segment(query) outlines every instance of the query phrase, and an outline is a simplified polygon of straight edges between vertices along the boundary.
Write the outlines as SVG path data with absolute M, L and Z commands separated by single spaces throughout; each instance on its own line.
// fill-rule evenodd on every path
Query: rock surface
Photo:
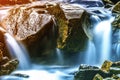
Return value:
M 2 25 L 7 31 L 9 33 L 14 36 L 17 40 L 21 41 L 25 44 L 28 49 L 31 54 L 32 52 L 32 56 L 35 56 L 39 54 L 39 56 L 41 52 L 46 51 L 48 51 L 45 49 L 50 49 L 48 50 L 55 48 L 56 44 L 56 27 L 54 21 L 54 17 L 48 13 L 48 11 L 46 9 L 51 6 L 47 6 L 47 2 L 36 2 L 34 3 L 25 5 L 17 6 L 16 6 L 12 9 L 10 11 L 7 17 L 3 20 Z
M 0 0 L 0 4 L 1 6 L 6 5 L 10 5 L 23 4 L 29 3 L 36 0 Z
M 0 76 L 3 75 L 8 75 L 9 74 L 17 68 L 18 64 L 18 60 L 16 59 L 12 59 L 14 60 L 10 60 L 6 62 L 3 64 L 4 63 L 0 64 Z
M 83 49 L 84 49 L 87 38 L 86 34 L 84 33 L 83 26 L 84 22 L 83 24 L 83 20 L 87 18 L 88 15 L 87 14 L 85 10 L 79 7 L 68 4 L 60 4 L 60 7 L 58 4 L 58 8 L 56 7 L 55 9 L 54 7 L 50 9 L 47 10 L 51 10 L 50 13 L 54 15 L 55 15 L 55 17 L 57 20 L 58 25 L 59 29 L 59 36 L 57 42 L 57 47 L 67 52 L 77 52 Z
M 119 13 L 120 13 L 120 1 L 116 3 L 113 8 L 112 11 Z
M 101 69 L 103 71 L 107 73 L 108 71 L 109 73 L 110 68 L 113 63 L 114 62 L 109 61 L 105 61 L 102 66 Z
M 78 72 L 77 71 L 74 77 L 74 80 L 119 80 L 120 78 L 119 74 L 120 76 L 120 64 L 119 66 L 120 62 L 117 62 L 105 61 L 102 65 L 101 69 L 98 68 L 94 66 L 92 67 L 93 66 L 80 65 Z
M 97 73 L 93 79 L 94 80 L 103 80 L 103 77 L 100 75 L 98 74 Z
M 3 31 L 2 33 L 0 29 L 0 61 L 4 58 L 2 57 L 6 57 L 11 58 L 11 57 L 6 46 L 6 44 L 4 38 Z
M 73 6 L 69 4 L 64 4 L 62 3 L 60 4 L 56 2 L 38 1 L 36 2 L 32 2 L 34 3 L 18 6 L 14 6 L 14 8 L 10 10 L 9 15 L 1 21 L 3 27 L 7 30 L 8 34 L 9 33 L 15 37 L 18 40 L 22 41 L 27 47 L 30 53 L 34 55 L 35 56 L 39 55 L 45 51 L 49 51 L 55 48 L 56 46 L 56 40 L 57 42 L 57 47 L 64 50 L 68 52 L 77 52 L 80 50 L 84 49 L 87 38 L 86 34 L 85 34 L 83 29 L 83 25 L 82 21 L 86 18 L 87 18 L 87 14 L 85 10 L 79 7 Z

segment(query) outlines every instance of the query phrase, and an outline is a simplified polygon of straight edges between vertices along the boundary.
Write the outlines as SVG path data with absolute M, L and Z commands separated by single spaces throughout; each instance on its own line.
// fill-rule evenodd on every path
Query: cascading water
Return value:
M 98 62 L 99 60 L 99 63 L 103 63 L 105 59 L 106 60 L 110 60 L 111 50 L 111 30 L 112 32 L 111 27 L 111 17 L 110 19 L 100 22 L 94 29 L 95 35 L 95 39 L 94 39 L 96 47 L 96 51 L 98 54 L 99 58 Z
M 85 61 L 86 63 L 92 65 L 90 64 L 102 63 L 104 60 L 109 59 L 110 55 L 111 44 L 111 26 L 112 18 L 103 21 L 97 16 L 91 15 L 93 16 L 95 21 L 93 22 L 95 23 L 90 31 L 92 30 L 92 39 L 88 40 L 88 46 L 85 57 Z M 73 80 L 73 75 L 70 74 L 76 70 L 76 68 L 74 69 L 73 67 L 71 68 L 63 66 L 57 66 L 51 65 L 53 66 L 47 66 L 41 65 L 31 64 L 32 68 L 29 70 L 22 70 L 18 71 L 18 70 L 12 73 L 12 74 L 16 74 L 17 73 L 29 75 L 29 77 L 28 78 L 12 76 L 11 75 L 6 77 L 0 77 L 0 80 L 35 80 L 33 79 L 38 80 Z M 3 35 L 5 35 L 6 41 L 8 48 L 12 55 L 18 59 L 19 59 L 20 63 L 19 63 L 21 68 L 24 69 L 28 69 L 29 67 L 29 58 L 25 57 L 28 55 L 26 55 L 27 51 L 25 51 L 24 47 L 15 40 L 10 34 L 6 33 Z M 63 56 L 61 51 L 58 49 L 56 49 L 56 50 L 58 61 L 60 64 L 64 64 L 60 62 L 64 62 Z M 60 1 L 64 1 L 66 0 L 62 0 Z M 53 30 L 54 32 L 54 29 Z
M 94 17 L 96 16 L 92 17 L 92 21 L 96 22 L 94 23 L 96 24 L 92 26 L 94 27 L 90 30 L 92 34 L 92 38 L 91 42 L 89 39 L 88 44 L 88 46 L 86 54 L 87 57 L 85 63 L 91 64 L 95 63 L 99 64 L 103 63 L 104 60 L 110 60 L 111 52 L 111 35 L 112 33 L 111 24 L 114 19 L 111 15 L 108 19 L 104 20 L 103 18 L 103 22 L 98 16 Z M 105 15 L 105 14 L 106 13 L 102 14 Z
M 86 51 L 87 51 L 85 56 L 86 56 L 85 60 L 86 64 L 96 64 L 97 57 L 95 56 L 97 56 L 95 47 L 94 43 L 90 40 L 88 40 L 88 46 L 87 44 L 88 47 Z M 91 56 L 91 54 L 92 54 L 92 55 Z
M 64 61 L 62 51 L 60 49 L 56 48 L 56 51 L 58 59 L 58 64 L 62 65 Z
M 113 59 L 114 60 L 120 60 L 120 29 L 115 29 L 113 33 L 113 41 L 112 45 L 113 55 L 112 53 L 113 57 L 112 56 Z M 114 57 L 115 57 L 115 58 L 114 59 Z
M 17 42 L 10 34 L 6 33 L 3 35 L 5 35 L 5 39 L 7 44 L 8 49 L 11 54 L 13 58 L 17 58 L 19 61 L 19 68 L 22 69 L 29 69 L 30 61 L 29 56 L 28 58 L 28 54 L 26 50 L 22 44 Z

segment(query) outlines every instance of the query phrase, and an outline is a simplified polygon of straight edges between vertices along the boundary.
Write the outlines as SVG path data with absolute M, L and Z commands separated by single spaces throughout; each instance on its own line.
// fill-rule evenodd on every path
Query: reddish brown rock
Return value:
M 24 4 L 29 3 L 33 1 L 36 1 L 34 0 L 0 0 L 0 5 L 11 5 L 20 4 Z
M 0 54 L 1 60 L 3 56 L 4 57 L 7 56 L 8 58 L 12 58 L 11 57 L 6 46 L 6 44 L 4 38 L 3 32 L 0 31 L 0 52 L 1 56 Z
M 3 55 L 1 50 L 0 53 L 0 63 L 3 59 Z
M 29 51 L 32 56 L 36 56 L 40 55 L 39 56 L 45 51 L 49 51 L 54 48 L 56 47 L 56 30 L 57 26 L 55 24 L 53 15 L 50 15 L 46 9 L 51 6 L 47 6 L 47 2 L 41 1 L 42 2 L 37 2 L 30 4 L 19 6 L 14 6 L 14 8 L 12 8 L 9 12 L 8 16 L 2 21 L 2 25 L 6 30 L 9 33 L 14 36 L 17 40 L 21 41 L 25 44 Z
M 83 23 L 82 23 L 87 16 L 87 14 L 85 10 L 79 7 L 68 4 L 60 4 L 57 2 L 39 1 L 35 2 L 32 2 L 34 3 L 18 6 L 14 6 L 9 12 L 8 16 L 2 20 L 2 25 L 7 31 L 9 33 L 15 37 L 17 39 L 24 42 L 27 47 L 29 50 L 30 54 L 32 54 L 36 56 L 36 54 L 40 54 L 39 55 L 45 51 L 47 51 L 48 52 L 56 47 L 56 41 L 57 35 L 59 35 L 57 41 L 57 47 L 64 50 L 68 52 L 77 52 L 81 50 L 82 49 L 84 49 L 87 38 L 86 34 L 84 32 L 83 27 Z

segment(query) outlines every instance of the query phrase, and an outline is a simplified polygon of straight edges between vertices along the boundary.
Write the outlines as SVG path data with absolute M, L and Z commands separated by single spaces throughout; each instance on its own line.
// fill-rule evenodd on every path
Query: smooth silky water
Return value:
M 12 75 L 4 76 L 0 77 L 0 80 L 35 80 L 33 79 L 38 80 L 72 80 L 73 78 L 73 74 L 76 70 L 77 69 L 76 67 L 72 68 L 74 67 L 65 66 L 61 65 L 63 64 L 63 59 L 62 55 L 61 50 L 56 48 L 56 51 L 58 62 L 60 65 L 51 65 L 51 66 L 36 64 L 30 62 L 30 59 L 28 53 L 22 43 L 19 42 L 14 39 L 15 38 L 10 35 L 11 34 L 6 33 L 4 34 L 6 42 L 8 49 L 10 52 L 13 58 L 17 58 L 19 61 L 19 65 L 18 69 L 11 74 Z M 29 76 L 28 78 L 13 76 L 15 74 L 21 74 L 25 75 L 24 74 Z
M 32 63 L 31 64 L 30 59 L 27 50 L 25 49 L 23 44 L 15 40 L 10 34 L 6 33 L 4 34 L 7 46 L 10 52 L 13 57 L 13 58 L 17 58 L 20 61 L 19 66 L 17 70 L 13 72 L 11 75 L 2 76 L 1 75 L 0 80 L 73 80 L 74 76 L 74 72 L 78 70 L 78 66 L 75 66 L 73 63 L 73 66 L 65 66 L 64 64 L 65 60 L 63 56 L 64 53 L 59 49 L 56 48 L 56 54 L 58 59 L 58 63 L 61 65 L 44 65 Z M 111 52 L 111 44 L 112 46 L 111 39 L 111 24 L 114 18 L 110 15 L 108 19 L 102 20 L 97 16 L 92 16 L 95 20 L 93 28 L 88 30 L 92 32 L 92 39 L 88 39 L 88 42 L 86 50 L 83 54 L 85 55 L 78 54 L 78 55 L 80 59 L 77 59 L 77 64 L 80 65 L 81 63 L 93 65 L 100 64 L 105 60 L 110 60 Z M 116 44 L 114 48 L 117 49 L 116 52 L 117 50 L 116 54 L 119 55 L 120 49 L 119 50 L 120 44 Z M 24 74 L 29 76 L 28 78 L 16 76 L 12 74 L 23 74 L 24 76 Z M 106 15 L 103 11 L 103 15 L 105 15 L 106 17 Z

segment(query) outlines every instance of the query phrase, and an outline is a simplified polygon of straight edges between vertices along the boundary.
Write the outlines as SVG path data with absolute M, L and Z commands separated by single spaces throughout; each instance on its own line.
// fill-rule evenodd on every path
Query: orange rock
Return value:
M 3 55 L 1 49 L 0 52 L 0 63 L 3 59 Z
M 36 0 L 0 0 L 0 4 L 3 5 L 11 5 L 20 4 L 24 4 L 29 3 Z

